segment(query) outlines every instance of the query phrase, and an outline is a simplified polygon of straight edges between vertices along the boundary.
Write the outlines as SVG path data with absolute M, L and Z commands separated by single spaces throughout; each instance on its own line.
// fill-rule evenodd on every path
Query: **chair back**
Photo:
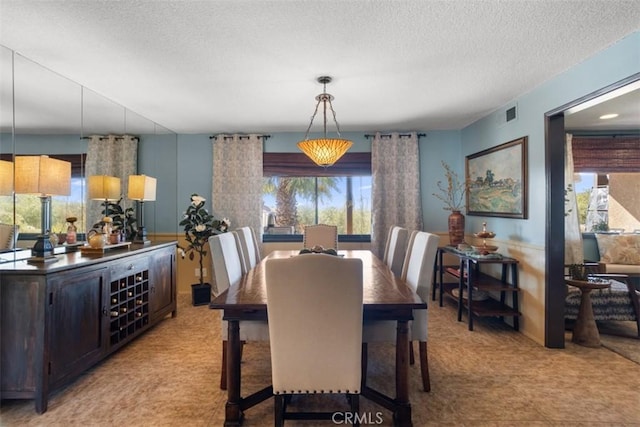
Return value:
M 254 267 L 261 260 L 261 256 L 256 235 L 253 229 L 248 226 L 235 229 L 243 255 L 243 269 L 245 273 Z
M 389 231 L 384 253 L 383 260 L 391 269 L 396 276 L 400 277 L 402 273 L 402 269 L 408 246 L 409 236 L 409 230 L 398 226 L 392 226 Z
M 268 259 L 265 265 L 268 319 L 272 370 L 273 394 L 320 393 L 359 393 L 361 382 L 362 325 L 363 299 L 363 265 L 360 259 L 347 259 L 326 254 L 306 254 L 284 259 Z
M 338 249 L 338 238 L 337 225 L 318 224 L 316 225 L 308 225 L 304 227 L 303 243 L 303 247 L 307 248 L 311 248 L 318 245 L 323 247 L 325 249 Z
M 16 245 L 19 233 L 19 225 L 8 224 L 4 224 L 0 223 L 0 249 L 13 249 Z
M 427 232 L 419 231 L 414 231 L 411 235 L 401 277 L 425 302 L 430 300 L 432 281 L 436 256 L 439 240 L 439 236 Z M 421 309 L 419 310 L 414 310 L 414 320 L 412 321 L 411 334 L 413 340 L 426 341 L 427 335 L 427 309 Z
M 216 284 L 213 288 L 212 293 L 217 296 L 239 281 L 243 274 L 242 261 L 243 256 L 233 231 L 209 237 L 208 241 L 210 246 L 212 267 Z

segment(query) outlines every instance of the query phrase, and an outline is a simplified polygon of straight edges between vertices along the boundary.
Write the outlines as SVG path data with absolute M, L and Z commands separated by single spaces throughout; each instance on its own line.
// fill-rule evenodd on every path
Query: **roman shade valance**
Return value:
M 263 177 L 273 176 L 290 177 L 294 176 L 303 177 L 316 176 L 320 177 L 341 176 L 362 176 L 371 175 L 371 152 L 346 153 L 332 166 L 325 168 L 319 167 L 308 157 L 302 153 L 263 153 Z
M 574 170 L 577 173 L 581 172 L 602 173 L 635 173 L 640 172 L 640 136 L 633 137 L 582 137 L 573 135 L 573 148 Z

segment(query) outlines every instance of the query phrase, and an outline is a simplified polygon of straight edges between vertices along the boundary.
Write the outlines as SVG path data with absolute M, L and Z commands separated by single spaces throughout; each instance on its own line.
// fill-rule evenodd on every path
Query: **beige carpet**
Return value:
M 457 322 L 454 308 L 448 304 L 441 308 L 434 304 L 430 310 L 430 334 L 429 349 L 432 391 L 426 394 L 420 390 L 419 366 L 411 366 L 410 385 L 414 426 L 640 426 L 640 369 L 637 364 L 603 347 L 595 349 L 576 346 L 569 342 L 563 350 L 546 349 L 495 320 L 481 319 L 475 323 L 475 331 L 469 333 L 465 322 Z M 180 295 L 178 318 L 168 318 L 141 337 L 52 396 L 47 413 L 36 415 L 32 401 L 3 401 L 0 412 L 0 426 L 219 426 L 223 424 L 226 394 L 218 389 L 220 363 L 219 314 L 205 306 L 191 307 L 189 295 Z M 245 346 L 243 364 L 243 391 L 258 390 L 270 382 L 268 347 L 263 344 Z M 393 348 L 388 345 L 371 345 L 369 383 L 389 392 L 393 386 Z M 245 426 L 272 426 L 273 402 L 269 400 L 246 411 Z M 382 417 L 382 426 L 392 426 L 391 414 L 363 398 L 361 407 L 365 412 Z M 318 424 L 296 422 L 288 426 Z M 297 398 L 296 405 L 307 403 Z

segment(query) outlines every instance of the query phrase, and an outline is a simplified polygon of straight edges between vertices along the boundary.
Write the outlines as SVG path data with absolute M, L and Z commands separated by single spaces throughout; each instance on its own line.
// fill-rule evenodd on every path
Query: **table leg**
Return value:
M 578 316 L 575 323 L 571 341 L 582 346 L 593 347 L 599 347 L 601 344 L 598 329 L 594 318 L 592 304 L 590 296 L 591 289 L 585 288 L 581 288 L 581 301 Z
M 462 321 L 463 299 L 463 294 L 465 263 L 461 258 L 459 266 L 459 277 L 458 288 L 459 292 L 458 297 L 458 315 L 457 319 L 459 322 Z
M 438 260 L 437 265 L 438 263 L 439 285 L 439 306 L 442 307 L 443 305 L 443 293 L 444 289 L 443 280 L 444 271 L 443 260 L 443 251 L 439 249 L 438 254 Z
M 411 414 L 411 407 L 409 397 L 409 387 L 408 382 L 409 366 L 408 362 L 409 352 L 409 340 L 408 321 L 404 320 L 398 320 L 397 324 L 396 345 L 396 408 L 394 414 L 395 425 L 399 427 L 412 427 Z
M 227 387 L 228 399 L 225 408 L 225 421 L 224 426 L 241 426 L 243 415 L 241 408 L 241 347 L 239 331 L 239 320 L 228 320 L 227 365 Z
M 519 301 L 518 292 L 512 292 L 512 302 L 514 310 L 517 312 L 513 319 L 514 330 L 519 331 L 519 316 L 517 313 L 519 313 Z M 517 264 L 512 264 L 510 268 L 511 268 L 512 277 L 511 282 L 513 289 L 519 289 L 518 276 L 518 268 Z
M 473 332 L 473 326 L 472 303 L 473 303 L 472 288 L 475 278 L 475 271 L 477 266 L 472 266 L 467 260 L 467 274 L 468 276 L 466 286 L 467 284 L 467 303 L 468 325 L 468 330 Z

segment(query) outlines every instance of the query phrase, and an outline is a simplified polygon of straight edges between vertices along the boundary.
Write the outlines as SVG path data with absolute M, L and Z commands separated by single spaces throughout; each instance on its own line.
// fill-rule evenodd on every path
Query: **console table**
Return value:
M 458 306 L 458 321 L 462 321 L 462 310 L 466 308 L 468 319 L 468 330 L 473 331 L 473 316 L 494 316 L 502 318 L 513 317 L 513 328 L 519 331 L 519 313 L 518 260 L 496 254 L 482 255 L 472 252 L 460 251 L 452 246 L 443 246 L 438 248 L 434 276 L 439 292 L 439 305 L 443 306 L 443 297 L 447 295 L 455 300 Z M 481 267 L 489 265 L 499 265 L 501 269 L 500 279 L 481 271 Z M 477 301 L 473 299 L 474 291 L 499 293 L 499 299 L 494 299 L 492 294 L 485 300 Z M 458 258 L 458 265 L 445 265 L 442 258 L 446 253 Z M 444 283 L 444 274 L 448 274 L 457 279 L 457 283 Z M 512 306 L 507 305 L 506 297 L 510 293 Z M 435 300 L 435 287 L 431 298 Z
M 24 260 L 0 264 L 1 321 L 3 326 L 0 341 L 2 352 L 0 387 L 2 399 L 34 399 L 36 412 L 46 412 L 50 392 L 70 382 L 96 363 L 132 340 L 171 313 L 174 318 L 176 314 L 176 242 L 145 245 L 137 245 L 96 254 L 83 255 L 80 251 L 57 255 L 57 261 L 52 263 L 31 264 Z

